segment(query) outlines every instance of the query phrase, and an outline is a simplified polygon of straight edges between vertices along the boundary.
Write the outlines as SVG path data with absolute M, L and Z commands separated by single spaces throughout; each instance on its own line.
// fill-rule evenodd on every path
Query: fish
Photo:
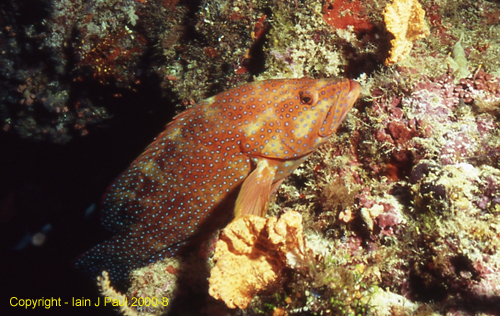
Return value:
M 126 280 L 130 271 L 156 261 L 182 254 L 184 250 L 198 244 L 233 219 L 249 214 L 265 216 L 271 195 L 284 180 L 336 131 L 359 96 L 361 88 L 358 82 L 343 78 L 305 79 L 277 79 L 248 83 L 230 89 L 205 100 L 177 115 L 135 161 L 112 183 L 103 199 L 101 221 L 104 226 L 115 233 L 114 237 L 90 249 L 75 262 L 77 267 L 95 278 L 105 269 L 115 283 Z

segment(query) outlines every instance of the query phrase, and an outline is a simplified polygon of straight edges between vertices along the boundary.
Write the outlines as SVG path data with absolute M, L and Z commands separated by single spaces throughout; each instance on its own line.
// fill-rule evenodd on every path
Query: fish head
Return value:
M 311 153 L 327 140 L 338 128 L 345 118 L 359 96 L 361 88 L 357 82 L 346 79 L 291 79 L 287 80 L 271 80 L 264 83 L 257 83 L 256 90 L 260 90 L 259 94 L 264 96 L 265 110 L 261 111 L 257 115 L 253 115 L 249 121 L 242 142 L 243 149 L 249 156 L 282 159 L 298 159 Z

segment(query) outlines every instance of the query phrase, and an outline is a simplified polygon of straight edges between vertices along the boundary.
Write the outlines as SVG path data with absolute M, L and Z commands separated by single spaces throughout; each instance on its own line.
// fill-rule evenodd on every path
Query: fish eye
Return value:
M 306 93 L 302 92 L 299 93 L 301 103 L 303 104 L 307 104 L 309 105 L 313 103 L 313 99 L 312 96 L 308 95 L 306 91 Z

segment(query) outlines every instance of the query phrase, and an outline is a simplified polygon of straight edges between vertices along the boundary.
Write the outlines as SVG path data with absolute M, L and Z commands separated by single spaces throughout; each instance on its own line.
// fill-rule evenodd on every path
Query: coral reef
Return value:
M 177 1 L 76 1 L 57 0 L 47 3 L 40 1 L 40 13 L 28 24 L 20 17 L 25 6 L 11 0 L 1 8 L 8 13 L 0 25 L 5 31 L 0 34 L 5 49 L 0 57 L 2 89 L 0 97 L 0 117 L 4 131 L 13 131 L 26 138 L 64 143 L 77 135 L 88 135 L 89 127 L 112 117 L 110 107 L 125 95 L 136 92 L 148 77 L 158 77 L 163 93 L 171 100 L 186 106 L 239 83 L 248 81 L 251 74 L 246 67 L 250 64 L 258 64 L 251 57 L 258 57 L 260 41 L 267 30 L 267 18 L 259 1 L 251 5 L 227 6 L 227 10 L 221 5 L 207 1 L 198 13 L 191 11 L 197 7 Z M 40 51 L 35 59 L 25 56 Z
M 223 16 L 235 12 L 265 26 L 268 33 L 262 36 L 266 68 L 257 73 L 257 78 L 348 75 L 357 76 L 364 89 L 364 99 L 352 110 L 340 132 L 301 166 L 278 189 L 267 219 L 255 219 L 251 226 L 247 221 L 238 231 L 248 231 L 249 227 L 264 229 L 265 223 L 293 210 L 302 216 L 307 249 L 296 266 L 286 264 L 284 259 L 269 260 L 261 258 L 280 257 L 279 251 L 269 251 L 272 242 L 264 234 L 245 243 L 228 239 L 239 234 L 229 227 L 220 237 L 217 247 L 231 253 L 241 245 L 245 249 L 258 249 L 259 266 L 269 272 L 255 281 L 258 268 L 251 269 L 234 257 L 225 264 L 222 256 L 216 253 L 212 277 L 225 273 L 238 276 L 219 281 L 233 281 L 227 294 L 212 280 L 212 294 L 225 300 L 228 306 L 246 309 L 225 310 L 208 298 L 205 303 L 220 312 L 237 315 L 281 315 L 304 314 L 335 315 L 476 315 L 495 315 L 498 311 L 500 275 L 499 235 L 500 229 L 500 120 L 500 64 L 495 57 L 500 47 L 498 19 L 499 4 L 487 1 L 466 1 L 461 4 L 449 1 L 336 1 L 319 2 L 269 1 L 261 7 L 249 1 L 246 7 L 238 2 L 236 10 L 223 6 L 217 9 Z M 207 0 L 203 16 L 215 21 L 214 4 Z M 249 27 L 245 47 L 254 46 L 252 31 L 257 34 L 255 27 Z M 158 289 L 165 284 L 153 281 L 150 287 Z M 212 56 L 221 53 L 207 48 L 205 54 Z M 403 3 L 408 7 L 401 15 L 396 14 Z M 227 21 L 235 31 L 242 25 Z M 336 22 L 334 17 L 346 17 Z
M 162 88 L 170 89 L 177 94 L 184 104 L 191 104 L 235 85 L 248 81 L 252 74 L 253 68 L 259 68 L 260 49 L 263 37 L 268 29 L 267 14 L 263 9 L 268 5 L 266 1 L 234 1 L 228 2 L 202 1 L 200 8 L 192 22 L 196 35 L 192 42 L 185 43 L 183 38 L 189 30 L 183 25 L 178 25 L 159 34 L 161 53 L 164 58 L 163 64 L 157 73 L 163 79 Z
M 145 50 L 145 42 L 127 26 L 134 26 L 138 17 L 135 13 L 138 8 L 136 1 L 107 1 L 99 2 L 63 1 L 41 2 L 28 8 L 24 2 L 8 1 L 1 9 L 7 13 L 1 24 L 8 31 L 0 34 L 2 40 L 6 45 L 0 60 L 2 67 L 1 79 L 3 92 L 0 98 L 0 113 L 4 131 L 14 131 L 23 137 L 34 139 L 47 139 L 54 142 L 65 143 L 75 135 L 88 135 L 88 125 L 94 125 L 110 117 L 108 110 L 93 97 L 96 91 L 105 95 L 120 97 L 119 87 L 131 88 L 131 84 L 136 80 L 139 58 Z M 29 21 L 23 20 L 23 15 L 34 10 L 38 11 L 32 14 L 33 19 Z M 94 84 L 111 85 L 116 89 L 103 90 Z
M 454 3 L 451 7 L 435 1 L 412 2 L 418 20 L 410 23 L 420 40 L 400 34 L 398 38 L 406 40 L 404 54 L 372 39 L 380 36 L 391 3 L 384 1 L 367 1 L 362 9 L 356 2 L 329 1 L 322 6 L 307 1 L 302 3 L 277 2 L 269 21 L 269 34 L 264 45 L 267 68 L 258 78 L 282 76 L 330 76 L 352 71 L 366 72 L 358 78 L 364 86 L 364 99 L 347 119 L 343 131 L 316 153 L 279 188 L 274 202 L 270 205 L 270 216 L 279 216 L 293 210 L 302 214 L 307 248 L 300 266 L 279 265 L 271 278 L 281 286 L 254 286 L 238 314 L 244 315 L 271 314 L 275 315 L 300 314 L 344 315 L 363 314 L 387 315 L 416 313 L 422 315 L 472 315 L 478 312 L 493 316 L 498 308 L 499 261 L 498 244 L 500 200 L 499 66 L 493 57 L 500 44 L 494 36 L 500 29 L 483 17 L 500 12 L 498 5 L 487 1 L 467 2 L 468 8 Z M 350 19 L 369 22 L 374 28 L 357 29 L 357 24 L 346 18 L 344 27 L 328 25 L 333 16 L 341 13 L 351 9 Z M 350 67 L 357 61 L 365 59 L 381 65 L 391 49 L 395 59 L 389 67 L 374 70 Z M 217 255 L 220 266 L 212 271 L 230 273 L 234 267 L 245 271 L 243 263 L 223 265 Z M 284 14 L 290 5 L 295 7 L 294 13 Z M 224 232 L 219 242 L 226 245 Z M 372 8 L 373 15 L 363 15 Z M 485 22 L 491 30 L 484 31 Z M 387 33 L 392 33 L 388 22 Z M 333 7 L 333 3 L 345 6 Z
M 136 91 L 147 76 L 155 76 L 165 97 L 185 107 L 243 81 L 284 77 L 322 77 L 345 76 L 356 79 L 363 85 L 363 95 L 336 135 L 281 184 L 270 207 L 269 219 L 255 219 L 254 227 L 264 228 L 267 222 L 295 211 L 302 216 L 307 248 L 298 266 L 287 264 L 283 254 L 268 237 L 260 234 L 256 246 L 269 274 L 260 279 L 275 280 L 264 287 L 264 281 L 242 294 L 239 285 L 229 293 L 246 297 L 234 311 L 208 295 L 208 274 L 212 267 L 213 239 L 189 258 L 169 258 L 133 272 L 126 297 L 165 297 L 178 302 L 174 307 L 133 309 L 138 315 L 183 314 L 182 307 L 197 315 L 227 314 L 232 315 L 408 315 L 496 315 L 500 309 L 500 107 L 500 5 L 497 1 L 479 0 L 367 0 L 269 0 L 201 1 L 196 5 L 186 1 L 76 1 L 54 0 L 29 21 L 19 18 L 27 6 L 14 0 L 0 6 L 6 16 L 0 20 L 2 49 L 0 56 L 0 114 L 2 133 L 15 132 L 26 138 L 66 142 L 73 136 L 88 134 L 91 126 L 111 117 L 107 102 Z M 252 262 L 224 265 L 224 258 L 217 253 L 217 266 L 212 274 L 231 273 L 235 266 L 257 285 L 256 276 L 244 269 Z M 228 229 L 218 242 L 230 251 L 228 236 L 238 235 Z M 197 296 L 196 305 L 188 300 Z
M 253 298 L 258 292 L 276 282 L 285 266 L 294 266 L 297 261 L 302 261 L 306 250 L 302 233 L 302 219 L 299 213 L 291 211 L 282 215 L 279 219 L 272 217 L 268 218 L 252 215 L 247 215 L 234 221 L 224 228 L 216 245 L 214 257 L 215 265 L 211 271 L 209 292 L 214 298 L 223 300 L 228 307 L 245 309 Z
M 268 39 L 264 46 L 264 51 L 268 53 L 266 60 L 266 69 L 257 79 L 263 79 L 279 77 L 299 77 L 338 76 L 346 72 L 348 66 L 376 52 L 377 48 L 371 43 L 372 37 L 360 35 L 367 32 L 371 25 L 366 14 L 363 15 L 357 1 L 342 1 L 341 8 L 335 6 L 330 2 L 326 2 L 323 7 L 319 1 L 307 1 L 300 4 L 293 1 L 275 1 L 273 9 L 273 23 L 270 29 Z M 337 19 L 340 14 L 344 19 Z M 341 23 L 342 25 L 335 24 L 331 23 Z M 294 10 L 289 9 L 294 6 Z

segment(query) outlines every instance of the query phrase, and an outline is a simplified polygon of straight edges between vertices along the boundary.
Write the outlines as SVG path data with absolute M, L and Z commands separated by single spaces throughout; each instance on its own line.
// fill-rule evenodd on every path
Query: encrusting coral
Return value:
M 270 284 L 277 281 L 281 271 L 286 266 L 293 266 L 297 259 L 302 259 L 305 251 L 304 238 L 302 232 L 302 218 L 299 213 L 291 211 L 282 215 L 279 219 L 275 217 L 265 218 L 253 215 L 248 215 L 234 221 L 223 230 L 220 238 L 216 245 L 214 258 L 216 265 L 211 271 L 209 294 L 213 297 L 224 301 L 229 308 L 246 308 L 256 294 Z
M 429 28 L 425 22 L 425 12 L 420 4 L 417 0 L 395 0 L 392 4 L 388 5 L 383 12 L 384 20 L 387 30 L 396 37 L 391 42 L 392 47 L 389 53 L 389 57 L 385 61 L 385 65 L 388 65 L 396 63 L 406 58 L 409 54 L 415 40 L 424 38 L 430 34 Z

